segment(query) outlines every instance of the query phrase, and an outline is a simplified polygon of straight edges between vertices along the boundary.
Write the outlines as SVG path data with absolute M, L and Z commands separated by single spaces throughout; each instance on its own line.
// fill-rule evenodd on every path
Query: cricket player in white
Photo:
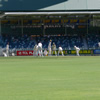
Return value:
M 80 48 L 79 48 L 75 46 L 74 47 L 76 51 L 77 56 L 81 56 L 79 54 Z
M 34 47 L 33 52 L 34 50 L 33 55 L 34 56 L 38 56 L 38 47 L 37 43 Z
M 7 57 L 7 55 L 4 51 L 3 53 L 3 56 L 6 57 Z
M 44 52 L 44 56 L 47 56 L 48 54 L 47 50 L 45 48 Z
M 60 46 L 59 45 L 58 52 L 58 57 L 60 52 L 61 54 L 62 52 L 62 56 L 64 56 L 62 47 Z
M 98 46 L 100 49 L 100 42 L 98 42 Z
M 50 40 L 48 47 L 48 51 L 49 51 L 48 55 L 51 56 L 51 44 L 52 40 Z
M 9 42 L 6 47 L 6 54 L 8 58 L 9 56 Z
M 43 56 L 42 47 L 42 43 L 40 41 L 38 44 L 38 52 L 39 56 Z
M 56 45 L 53 41 L 52 50 L 52 55 L 54 51 L 56 56 L 57 56 L 56 48 Z

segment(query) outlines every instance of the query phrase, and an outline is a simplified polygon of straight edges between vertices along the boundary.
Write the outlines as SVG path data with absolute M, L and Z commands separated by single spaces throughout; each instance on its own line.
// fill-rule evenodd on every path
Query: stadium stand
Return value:
M 45 23 L 40 23 L 40 19 L 38 20 L 23 20 L 23 25 L 21 25 L 21 20 L 18 21 L 17 19 L 15 20 L 2 20 L 1 22 L 2 32 L 1 30 L 2 35 L 0 38 L 0 46 L 3 48 L 5 48 L 7 43 L 9 42 L 10 46 L 10 49 L 33 49 L 34 45 L 41 41 L 43 43 L 43 47 L 44 49 L 48 47 L 48 45 L 50 38 L 56 45 L 58 49 L 59 45 L 61 45 L 64 50 L 69 50 L 74 49 L 74 44 L 82 49 L 93 49 L 98 48 L 98 42 L 100 42 L 100 40 L 99 27 L 93 27 L 93 24 L 91 27 L 91 23 L 93 20 L 91 21 L 85 20 L 87 19 L 81 20 L 80 19 L 74 20 L 68 19 L 68 23 L 61 23 L 67 20 L 58 19 L 60 20 L 57 20 L 49 19 L 51 20 L 45 20 L 44 19 Z M 56 23 L 51 23 L 55 21 L 59 21 Z M 49 21 L 47 24 L 46 21 Z M 55 18 L 55 16 L 52 17 Z M 86 25 L 90 24 L 89 25 L 89 26 Z M 88 21 L 88 23 L 86 22 Z
M 93 49 L 98 48 L 98 44 L 100 41 L 100 35 L 90 34 L 87 36 L 87 41 L 89 49 L 90 48 L 95 48 Z
M 37 44 L 40 40 L 43 44 L 43 48 L 47 48 L 48 46 L 49 41 L 51 38 L 52 42 L 55 42 L 58 49 L 59 45 L 60 45 L 65 49 L 73 49 L 74 45 L 76 45 L 82 48 L 84 45 L 82 39 L 82 37 L 74 36 L 48 36 L 34 37 L 26 35 L 20 36 L 22 37 L 16 36 L 15 37 L 13 36 L 14 37 L 6 35 L 2 37 L 2 46 L 1 44 L 2 48 L 5 48 L 7 43 L 9 42 L 10 46 L 11 49 L 15 48 L 18 49 L 23 48 L 21 49 L 26 48 L 33 48 L 35 44 Z

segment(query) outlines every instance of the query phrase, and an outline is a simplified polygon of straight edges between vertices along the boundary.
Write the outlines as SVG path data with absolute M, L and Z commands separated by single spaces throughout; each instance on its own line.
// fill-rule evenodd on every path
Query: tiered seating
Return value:
M 87 36 L 88 47 L 91 48 L 98 48 L 98 42 L 100 42 L 100 36 L 99 35 L 91 34 Z
M 54 41 L 55 43 L 57 47 L 57 49 L 60 45 L 64 48 L 62 49 L 67 49 L 75 47 L 73 46 L 75 45 L 79 47 L 82 47 L 83 45 L 82 39 L 80 37 L 76 36 L 54 36 L 48 37 L 50 36 L 42 37 L 43 36 L 39 37 L 32 37 L 25 35 L 21 36 L 23 37 L 17 36 L 13 37 L 9 36 L 5 36 L 3 37 L 3 41 L 4 41 L 2 46 L 3 48 L 7 46 L 6 45 L 9 41 L 10 47 L 11 48 L 33 48 L 35 44 L 36 44 L 41 41 L 43 45 L 43 48 L 48 48 L 48 44 L 50 39 L 52 40 L 52 44 Z

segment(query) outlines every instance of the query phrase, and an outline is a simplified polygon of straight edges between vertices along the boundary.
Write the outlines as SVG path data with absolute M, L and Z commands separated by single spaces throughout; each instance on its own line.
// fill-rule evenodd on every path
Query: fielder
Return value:
M 3 53 L 3 56 L 6 57 L 7 57 L 7 55 L 4 51 Z
M 12 49 L 11 54 L 13 56 L 15 56 L 16 49 L 14 49 L 16 48 Z
M 39 56 L 43 56 L 42 47 L 42 43 L 40 41 L 38 44 L 38 52 Z
M 60 46 L 59 45 L 58 52 L 58 57 L 60 52 L 62 55 L 63 56 L 64 56 L 62 47 Z
M 100 42 L 98 42 L 98 46 L 100 49 Z
M 54 51 L 56 56 L 57 56 L 56 48 L 56 45 L 53 41 L 52 50 L 52 55 Z
M 38 45 L 36 44 L 33 49 L 34 53 L 33 51 L 33 56 L 38 56 Z
M 8 58 L 9 56 L 9 42 L 6 47 L 6 54 Z
M 76 55 L 79 56 L 81 56 L 79 54 L 80 48 L 79 48 L 75 46 L 74 47 L 76 51 Z
M 50 40 L 48 47 L 48 51 L 49 51 L 48 55 L 51 56 L 51 44 L 52 40 Z
M 48 52 L 45 48 L 44 52 L 44 56 L 47 56 L 48 54 Z

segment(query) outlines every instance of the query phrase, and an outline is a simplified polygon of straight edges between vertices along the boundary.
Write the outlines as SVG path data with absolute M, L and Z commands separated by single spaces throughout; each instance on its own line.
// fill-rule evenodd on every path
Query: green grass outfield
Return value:
M 100 56 L 87 56 L 81 57 L 71 56 L 68 56 L 64 57 L 17 57 L 11 57 L 7 58 L 3 57 L 0 57 L 0 100 L 100 100 Z

